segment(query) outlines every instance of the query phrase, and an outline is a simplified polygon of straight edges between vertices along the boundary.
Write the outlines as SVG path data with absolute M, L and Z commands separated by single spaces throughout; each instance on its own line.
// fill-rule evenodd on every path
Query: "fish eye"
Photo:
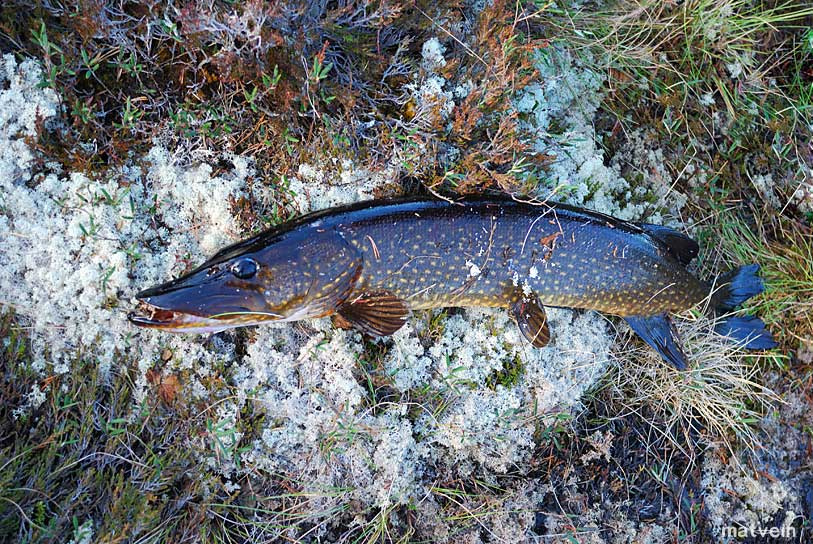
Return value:
M 259 264 L 252 258 L 241 258 L 233 263 L 230 269 L 232 274 L 239 279 L 248 279 L 254 276 L 257 272 L 259 268 Z

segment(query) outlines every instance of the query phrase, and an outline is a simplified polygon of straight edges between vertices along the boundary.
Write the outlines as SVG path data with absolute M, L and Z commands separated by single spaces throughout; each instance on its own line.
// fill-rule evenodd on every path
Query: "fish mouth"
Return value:
M 137 293 L 134 298 L 138 305 L 128 316 L 129 321 L 136 326 L 178 333 L 215 333 L 234 328 L 261 324 L 270 321 L 286 320 L 286 316 L 267 308 L 265 301 L 254 286 L 235 283 L 229 278 L 225 280 L 218 274 L 212 274 L 207 270 L 200 269 L 180 278 L 150 288 Z
M 146 328 L 158 329 L 168 332 L 214 333 L 235 327 L 240 324 L 233 324 L 221 319 L 210 318 L 188 313 L 160 308 L 143 300 L 139 300 L 139 304 L 136 310 L 128 314 L 128 320 L 135 325 Z

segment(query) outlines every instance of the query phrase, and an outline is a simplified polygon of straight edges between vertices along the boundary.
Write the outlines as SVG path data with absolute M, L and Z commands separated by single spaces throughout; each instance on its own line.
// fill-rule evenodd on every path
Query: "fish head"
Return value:
M 257 237 L 224 249 L 196 269 L 176 279 L 145 290 L 136 295 L 140 310 L 127 316 L 136 325 L 173 332 L 213 333 L 232 328 L 274 321 L 292 321 L 331 314 L 347 295 L 360 272 L 361 266 L 354 250 L 343 239 L 318 232 L 284 236 L 273 240 Z

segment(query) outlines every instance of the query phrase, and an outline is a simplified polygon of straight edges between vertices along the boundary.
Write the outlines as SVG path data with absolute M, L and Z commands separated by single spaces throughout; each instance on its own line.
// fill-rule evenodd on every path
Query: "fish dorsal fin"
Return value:
M 338 308 L 338 314 L 353 326 L 363 332 L 376 336 L 384 336 L 391 335 L 402 327 L 409 313 L 406 303 L 388 291 L 366 292 L 354 298 L 349 299 Z
M 648 344 L 659 353 L 664 360 L 679 370 L 685 370 L 688 365 L 686 356 L 679 343 L 677 331 L 669 317 L 665 313 L 652 316 L 629 316 L 624 318 L 634 331 Z
M 535 347 L 544 347 L 550 342 L 550 334 L 545 309 L 539 302 L 535 294 L 530 295 L 524 296 L 515 302 L 510 307 L 510 312 L 516 321 L 524 337 Z
M 683 265 L 687 265 L 698 255 L 699 247 L 696 241 L 684 234 L 676 230 L 663 226 L 645 223 L 642 223 L 638 225 L 650 236 L 665 246 L 676 259 Z

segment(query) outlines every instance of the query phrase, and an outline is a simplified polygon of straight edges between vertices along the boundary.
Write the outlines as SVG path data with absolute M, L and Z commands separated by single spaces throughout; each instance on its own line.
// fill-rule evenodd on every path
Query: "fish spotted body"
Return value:
M 419 198 L 368 202 L 313 213 L 222 250 L 189 274 L 136 295 L 152 315 L 130 315 L 137 325 L 176 331 L 209 332 L 270 321 L 290 321 L 336 314 L 340 320 L 373 335 L 390 335 L 401 327 L 412 310 L 453 306 L 507 307 L 525 335 L 538 348 L 550 340 L 543 306 L 589 309 L 624 317 L 638 334 L 671 363 L 682 369 L 687 363 L 667 314 L 696 306 L 705 299 L 712 310 L 729 310 L 763 290 L 754 266 L 740 268 L 710 284 L 697 279 L 685 267 L 698 252 L 697 244 L 680 232 L 654 225 L 629 223 L 613 217 L 560 204 L 533 205 L 502 198 L 467 199 L 457 203 Z M 731 318 L 723 323 L 723 332 L 752 348 L 763 349 L 774 344 L 757 318 Z

